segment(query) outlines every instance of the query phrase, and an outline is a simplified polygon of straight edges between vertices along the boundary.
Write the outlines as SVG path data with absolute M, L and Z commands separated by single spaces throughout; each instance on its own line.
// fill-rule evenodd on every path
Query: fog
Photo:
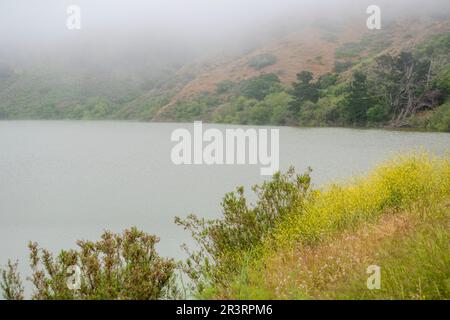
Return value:
M 348 19 L 360 19 L 361 27 L 365 27 L 366 9 L 369 4 L 377 4 L 381 7 L 384 20 L 406 15 L 425 14 L 449 15 L 450 9 L 449 0 L 415 1 L 408 0 L 392 1 L 302 0 L 118 0 L 0 0 L 0 58 L 4 61 L 10 59 L 23 62 L 31 61 L 37 57 L 57 57 L 61 60 L 77 58 L 114 61 L 126 59 L 136 61 L 147 59 L 173 58 L 182 61 L 194 59 L 205 54 L 249 49 L 255 42 L 279 35 L 279 32 L 296 30 L 312 22 L 323 21 L 344 21 Z M 66 11 L 69 5 L 78 5 L 81 10 L 81 30 L 70 30 L 65 26 L 68 15 Z

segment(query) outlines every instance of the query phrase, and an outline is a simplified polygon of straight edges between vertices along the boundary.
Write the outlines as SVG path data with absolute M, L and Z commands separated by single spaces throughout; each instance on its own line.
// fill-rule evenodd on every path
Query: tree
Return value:
M 264 102 L 271 107 L 271 119 L 269 123 L 277 125 L 285 125 L 289 121 L 292 116 L 289 110 L 289 106 L 293 99 L 292 96 L 285 92 L 280 93 L 272 94 L 265 98 Z
M 231 90 L 235 85 L 235 84 L 233 81 L 229 80 L 224 80 L 217 84 L 216 91 L 218 94 L 222 94 L 230 92 Z
M 347 124 L 354 125 L 362 125 L 366 123 L 367 119 L 367 111 L 371 105 L 371 98 L 368 93 L 367 78 L 363 72 L 358 71 L 353 74 L 353 79 L 349 88 L 349 94 L 344 104 L 343 116 Z
M 280 80 L 277 75 L 273 74 L 265 74 L 246 80 L 242 81 L 240 88 L 240 93 L 245 97 L 251 99 L 263 100 L 266 96 L 273 93 L 280 92 L 282 88 L 281 85 Z
M 322 89 L 324 90 L 336 84 L 338 79 L 338 75 L 335 73 L 328 73 L 319 77 L 317 84 L 318 89 Z
M 441 103 L 443 94 L 439 88 L 433 86 L 433 63 L 428 57 L 420 58 L 409 52 L 401 52 L 398 56 L 394 57 L 387 55 L 380 56 L 377 61 L 372 80 L 374 90 L 379 99 L 387 105 L 391 116 L 391 124 L 395 126 L 402 126 L 406 124 L 408 119 L 416 114 L 419 110 L 432 109 Z
M 315 103 L 319 100 L 319 95 L 318 86 L 310 82 L 313 80 L 313 74 L 308 71 L 301 71 L 297 76 L 297 82 L 293 83 L 293 87 L 292 94 L 294 96 L 294 100 L 291 104 L 291 111 L 296 115 L 298 115 L 301 108 L 304 102 L 309 101 Z
M 284 125 L 288 120 L 291 116 L 289 109 L 289 105 L 292 100 L 292 96 L 284 92 L 274 93 L 266 96 L 264 100 L 259 102 L 250 109 L 250 117 L 249 121 L 251 124 L 262 125 L 272 124 L 275 125 Z

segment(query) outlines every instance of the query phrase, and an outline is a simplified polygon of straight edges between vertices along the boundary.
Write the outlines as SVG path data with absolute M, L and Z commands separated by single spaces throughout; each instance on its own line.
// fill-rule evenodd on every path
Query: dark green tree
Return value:
M 364 125 L 367 120 L 367 111 L 371 106 L 372 100 L 368 91 L 367 78 L 363 72 L 357 71 L 353 75 L 353 79 L 349 88 L 349 94 L 344 104 L 343 111 L 343 116 L 346 123 L 350 125 Z
M 280 80 L 277 75 L 273 74 L 265 74 L 246 80 L 242 81 L 240 85 L 240 93 L 245 97 L 251 99 L 262 100 L 268 95 L 274 93 L 281 92 L 282 88 Z
M 293 87 L 292 94 L 294 96 L 294 100 L 292 102 L 290 108 L 291 112 L 295 115 L 299 114 L 301 107 L 306 101 L 310 101 L 314 103 L 318 102 L 319 96 L 319 92 L 317 84 L 311 82 L 314 78 L 312 72 L 306 71 L 301 71 L 297 76 L 297 82 L 293 83 Z

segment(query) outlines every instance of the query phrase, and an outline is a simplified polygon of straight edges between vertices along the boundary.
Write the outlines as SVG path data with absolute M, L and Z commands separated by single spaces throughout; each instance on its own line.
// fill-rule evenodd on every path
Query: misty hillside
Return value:
M 444 72 L 448 72 L 449 53 L 450 20 L 436 17 L 427 17 L 392 21 L 386 29 L 373 32 L 356 27 L 350 23 L 318 24 L 310 26 L 299 31 L 290 32 L 281 37 L 268 42 L 247 54 L 236 57 L 227 61 L 219 61 L 205 65 L 197 71 L 195 78 L 187 83 L 171 100 L 169 104 L 165 106 L 158 112 L 156 119 L 173 120 L 191 120 L 176 117 L 177 110 L 186 100 L 203 102 L 205 95 L 212 99 L 213 103 L 193 117 L 199 116 L 207 120 L 217 121 L 216 111 L 227 106 L 230 101 L 230 87 L 237 87 L 249 79 L 256 79 L 262 75 L 272 74 L 277 76 L 282 86 L 291 86 L 296 80 L 297 74 L 303 71 L 310 71 L 317 82 L 320 77 L 329 76 L 336 77 L 336 84 L 344 83 L 348 81 L 352 71 L 371 66 L 376 58 L 385 54 L 396 56 L 403 52 L 414 52 L 422 46 L 428 46 L 433 39 L 440 38 L 444 39 L 443 55 L 445 59 Z M 228 90 L 222 88 L 229 86 Z M 213 116 L 208 117 L 211 112 Z M 223 94 L 223 90 L 228 91 Z
M 269 21 L 252 21 L 252 27 L 237 25 L 228 36 L 195 30 L 200 40 L 188 42 L 177 30 L 166 39 L 160 35 L 149 36 L 143 31 L 133 33 L 117 32 L 114 38 L 106 39 L 93 33 L 83 38 L 72 34 L 55 44 L 47 44 L 32 54 L 27 49 L 30 43 L 0 47 L 0 119 L 123 119 L 153 121 L 186 121 L 199 120 L 229 123 L 320 126 L 375 126 L 414 127 L 445 131 L 449 130 L 449 108 L 447 100 L 449 85 L 450 19 L 445 10 L 438 15 L 438 11 L 411 15 L 386 14 L 382 30 L 368 30 L 365 26 L 365 11 L 334 17 L 306 18 L 299 22 L 292 18 L 284 19 L 282 15 Z M 411 54 L 412 73 L 418 73 L 412 83 L 403 83 L 404 88 L 414 87 L 405 99 L 402 85 L 386 87 L 384 79 L 388 76 L 374 73 L 380 66 L 379 57 L 399 58 L 404 53 Z M 353 86 L 354 74 L 362 73 L 361 84 L 368 91 L 356 98 Z M 392 74 L 392 84 L 404 82 L 407 66 L 397 75 Z M 397 92 L 397 102 L 387 101 L 393 93 Z M 353 93 L 355 106 L 358 102 L 360 107 L 350 106 Z M 297 76 L 303 72 L 309 74 L 307 79 Z

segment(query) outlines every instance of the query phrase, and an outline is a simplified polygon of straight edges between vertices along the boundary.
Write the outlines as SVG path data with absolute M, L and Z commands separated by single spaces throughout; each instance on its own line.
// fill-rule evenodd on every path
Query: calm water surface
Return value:
M 224 194 L 239 185 L 249 186 L 264 180 L 259 174 L 259 166 L 174 166 L 170 159 L 170 151 L 173 145 L 169 140 L 173 130 L 181 127 L 192 128 L 192 124 L 159 124 L 116 122 L 82 122 L 12 121 L 0 123 L 0 264 L 4 265 L 8 258 L 20 259 L 22 273 L 27 273 L 27 244 L 30 239 L 53 251 L 74 246 L 76 239 L 97 239 L 103 229 L 120 231 L 133 225 L 161 237 L 159 250 L 162 255 L 179 258 L 183 256 L 179 245 L 190 240 L 189 235 L 173 223 L 174 217 L 195 213 L 204 217 L 212 218 L 220 215 L 219 204 Z M 280 128 L 280 155 L 281 169 L 285 170 L 292 164 L 300 172 L 310 166 L 314 169 L 313 178 L 316 185 L 366 172 L 379 162 L 399 152 L 422 147 L 427 150 L 440 153 L 450 149 L 450 134 L 402 132 L 375 130 L 360 130 L 325 128 L 320 129 Z M 222 130 L 229 126 L 214 125 Z

